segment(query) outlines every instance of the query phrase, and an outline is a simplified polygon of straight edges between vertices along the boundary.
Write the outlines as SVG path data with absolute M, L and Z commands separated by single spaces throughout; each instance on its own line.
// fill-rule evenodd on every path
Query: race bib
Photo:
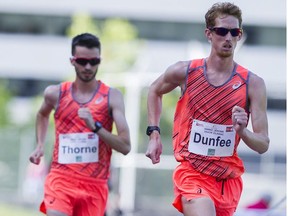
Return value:
M 192 129 L 191 131 L 189 144 L 188 148 L 189 152 L 206 156 L 230 156 L 233 154 L 235 143 L 235 137 L 236 133 L 232 125 L 223 125 L 210 123 L 198 120 L 193 120 L 192 125 Z
M 97 134 L 93 133 L 71 133 L 69 134 L 60 134 L 59 137 L 58 161 L 60 164 L 83 163 L 98 162 L 99 146 L 99 138 Z

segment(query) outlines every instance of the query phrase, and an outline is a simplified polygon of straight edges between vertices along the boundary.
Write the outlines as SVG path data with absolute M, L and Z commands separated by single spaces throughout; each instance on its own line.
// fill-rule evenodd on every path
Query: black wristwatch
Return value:
M 95 130 L 94 128 L 93 132 L 96 133 L 102 128 L 102 124 L 100 122 L 96 121 L 95 124 Z
M 160 128 L 157 126 L 148 126 L 146 130 L 146 133 L 149 137 L 154 130 L 158 131 L 159 135 L 160 133 Z

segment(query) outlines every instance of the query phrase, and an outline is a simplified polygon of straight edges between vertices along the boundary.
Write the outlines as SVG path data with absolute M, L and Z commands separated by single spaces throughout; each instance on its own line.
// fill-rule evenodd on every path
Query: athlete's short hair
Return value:
M 81 46 L 86 47 L 90 49 L 91 48 L 98 48 L 100 52 L 101 50 L 101 45 L 100 41 L 98 37 L 92 34 L 88 33 L 84 33 L 76 36 L 72 39 L 72 48 L 71 52 L 73 57 L 75 53 L 75 50 L 76 46 Z
M 239 26 L 241 29 L 242 25 L 242 12 L 240 8 L 234 4 L 229 2 L 219 2 L 212 5 L 212 6 L 207 12 L 205 16 L 206 26 L 208 28 L 212 28 L 214 27 L 216 23 L 215 21 L 218 16 L 223 15 L 229 15 L 233 16 L 237 18 L 239 22 Z

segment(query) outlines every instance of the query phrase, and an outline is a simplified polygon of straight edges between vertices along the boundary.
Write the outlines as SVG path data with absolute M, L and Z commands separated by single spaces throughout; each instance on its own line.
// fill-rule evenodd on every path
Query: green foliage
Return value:
M 72 38 L 73 37 L 81 33 L 85 32 L 89 32 L 93 34 L 98 35 L 100 34 L 100 31 L 96 24 L 90 15 L 82 12 L 83 13 L 77 13 L 72 16 L 72 21 L 71 26 L 69 26 L 66 32 L 68 36 Z
M 131 24 L 127 20 L 119 19 L 108 19 L 103 23 L 102 28 L 102 32 L 103 54 L 104 63 L 102 66 L 103 71 L 108 72 L 126 72 L 134 63 L 137 57 L 137 54 L 140 46 L 139 40 L 137 40 L 137 29 Z
M 115 18 L 113 19 L 108 19 L 101 22 L 99 21 L 96 22 L 88 13 L 76 13 L 72 18 L 71 26 L 69 26 L 67 30 L 67 36 L 72 37 L 82 33 L 87 32 L 97 35 L 100 39 L 102 44 L 102 58 L 103 60 L 100 68 L 98 69 L 101 71 L 105 71 L 105 73 L 122 72 L 126 72 L 134 63 L 136 59 L 139 48 L 139 40 L 136 39 L 138 35 L 137 30 L 129 21 L 122 19 Z M 101 76 L 101 72 L 99 75 Z
M 3 127 L 9 123 L 9 116 L 8 107 L 8 103 L 11 98 L 12 95 L 11 94 L 6 87 L 6 85 L 5 81 L 1 80 L 0 83 L 0 127 Z
M 167 154 L 169 155 L 173 154 L 172 141 L 172 137 L 173 119 L 176 105 L 178 100 L 180 96 L 180 92 L 176 89 L 174 90 L 168 94 L 164 95 L 162 99 L 162 110 L 160 122 L 161 134 L 161 138 L 163 146 L 163 154 Z M 147 103 L 148 87 L 143 89 L 141 96 L 141 103 L 140 126 L 140 130 L 139 139 L 138 150 L 140 153 L 144 153 L 147 149 L 148 139 L 147 140 L 147 135 L 145 133 L 147 125 Z
M 137 39 L 137 31 L 135 27 L 129 23 L 129 21 L 122 19 L 109 19 L 104 22 L 102 31 L 103 41 L 111 42 L 128 42 L 134 40 L 136 37 Z
M 1 203 L 3 204 L 0 204 L 0 209 L 1 215 L 10 216 L 30 216 L 34 215 L 35 216 L 39 216 L 43 215 L 38 211 L 30 208 L 18 206 L 14 205 L 6 204 Z

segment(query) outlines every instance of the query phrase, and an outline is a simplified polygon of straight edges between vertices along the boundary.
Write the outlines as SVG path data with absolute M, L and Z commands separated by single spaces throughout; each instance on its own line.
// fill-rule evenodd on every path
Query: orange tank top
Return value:
M 190 136 L 192 127 L 192 123 L 194 119 L 215 124 L 226 125 L 232 125 L 232 108 L 236 105 L 244 108 L 248 114 L 249 112 L 248 105 L 248 91 L 249 71 L 241 66 L 236 64 L 233 70 L 231 77 L 221 86 L 214 86 L 207 81 L 206 74 L 206 64 L 205 59 L 197 59 L 192 61 L 187 70 L 186 87 L 182 95 L 177 104 L 174 117 L 173 138 L 173 147 L 176 160 L 180 162 L 189 161 L 193 168 L 202 173 L 218 178 L 237 177 L 243 174 L 244 170 L 244 166 L 236 151 L 240 141 L 239 137 L 236 133 L 235 140 L 235 144 L 232 156 L 227 156 L 223 157 L 217 156 L 209 156 L 191 153 L 188 149 Z
M 91 133 L 90 129 L 88 128 L 83 120 L 79 118 L 77 112 L 80 107 L 87 107 L 91 110 L 94 121 L 100 121 L 105 129 L 111 132 L 112 130 L 113 119 L 109 110 L 109 90 L 110 88 L 100 81 L 98 81 L 98 87 L 90 101 L 84 104 L 78 102 L 73 98 L 72 87 L 72 82 L 67 82 L 61 83 L 59 100 L 58 105 L 54 114 L 55 126 L 55 141 L 51 168 L 59 170 L 63 172 L 69 172 L 73 174 L 100 179 L 108 179 L 110 172 L 110 162 L 112 151 L 113 150 L 100 139 L 99 138 L 98 154 L 98 158 L 97 162 L 81 163 L 69 163 L 67 164 L 59 163 L 58 159 L 59 153 L 59 138 L 60 134 L 63 135 L 87 133 Z M 93 133 L 87 136 L 93 136 Z

